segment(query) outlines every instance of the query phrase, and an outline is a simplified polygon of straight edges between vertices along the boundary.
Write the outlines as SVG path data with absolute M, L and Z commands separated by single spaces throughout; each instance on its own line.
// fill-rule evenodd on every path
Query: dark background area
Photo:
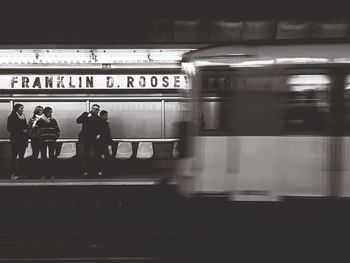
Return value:
M 299 0 L 289 1 L 266 0 L 262 1 L 244 0 L 238 0 L 226 1 L 222 0 L 210 1 L 180 0 L 159 0 L 137 1 L 133 0 L 123 1 L 100 0 L 88 1 L 79 0 L 71 1 L 61 0 L 63 1 L 2 1 L 0 12 L 0 44 L 105 44 L 123 42 L 143 42 L 153 29 L 153 20 L 160 19 L 180 20 L 185 19 L 220 19 L 243 20 L 262 20 L 284 19 L 313 20 L 348 19 L 348 9 L 345 1 L 321 1 L 311 0 L 303 1 Z

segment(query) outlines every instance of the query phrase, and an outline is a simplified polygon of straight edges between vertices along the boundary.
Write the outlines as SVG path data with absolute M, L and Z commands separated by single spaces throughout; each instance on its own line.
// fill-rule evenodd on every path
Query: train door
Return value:
M 180 172 L 183 179 L 180 186 L 184 193 L 201 195 L 218 196 L 226 196 L 231 190 L 227 174 L 228 161 L 227 156 L 227 140 L 228 132 L 226 123 L 223 119 L 225 109 L 231 99 L 230 80 L 230 75 L 226 72 L 198 71 L 190 80 L 192 88 L 192 101 L 191 114 L 194 125 L 191 125 L 190 138 L 190 156 L 178 163 Z
M 274 199 L 277 181 L 279 170 L 277 169 L 279 152 L 275 136 L 282 133 L 282 121 L 283 117 L 281 108 L 283 104 L 280 102 L 285 84 L 285 78 L 269 71 L 241 72 L 218 68 L 202 70 L 196 74 L 193 85 L 196 99 L 194 105 L 194 120 L 198 135 L 194 137 L 195 143 L 191 174 L 193 179 L 192 190 L 196 193 L 203 194 L 228 195 L 231 199 L 240 200 L 269 200 Z
M 330 170 L 332 166 L 330 160 L 332 144 L 333 143 L 329 124 L 330 122 L 334 94 L 333 89 L 332 75 L 329 71 L 296 69 L 287 71 L 286 89 L 287 95 L 285 103 L 285 125 L 284 136 L 280 138 L 280 141 L 282 149 L 280 158 L 282 184 L 280 190 L 280 195 L 285 196 L 326 196 L 330 194 L 329 189 L 331 174 Z
M 323 196 L 329 194 L 327 185 L 330 179 L 329 164 L 329 155 L 330 141 L 328 124 L 330 111 L 331 77 L 327 72 L 316 70 L 293 70 L 259 69 L 257 70 L 245 70 L 235 76 L 234 93 L 231 113 L 233 126 L 231 140 L 236 142 L 231 145 L 239 148 L 239 156 L 238 167 L 232 189 L 234 189 L 232 199 L 237 200 L 275 200 L 282 196 Z M 231 164 L 235 155 L 228 152 L 228 156 L 232 156 Z
M 231 200 L 248 201 L 268 201 L 275 200 L 279 194 L 279 190 L 281 183 L 280 177 L 281 171 L 281 153 L 283 149 L 281 142 L 281 137 L 284 128 L 283 103 L 285 91 L 286 76 L 275 70 L 263 69 L 246 69 L 235 73 L 232 78 L 233 98 L 230 107 L 230 116 L 227 118 L 231 124 L 231 134 L 228 138 L 228 153 L 230 177 L 235 179 L 231 181 L 232 190 Z

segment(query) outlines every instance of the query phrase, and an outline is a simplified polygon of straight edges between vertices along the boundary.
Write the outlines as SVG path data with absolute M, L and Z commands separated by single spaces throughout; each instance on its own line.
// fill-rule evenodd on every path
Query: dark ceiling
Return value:
M 337 19 L 347 19 L 349 12 L 345 2 L 336 1 L 296 0 L 260 0 L 233 0 L 229 1 L 223 0 L 200 1 L 192 0 L 146 0 L 142 1 L 128 0 L 121 1 L 113 0 L 103 0 L 85 1 L 81 0 L 41 1 L 12 1 L 0 1 L 0 44 L 41 44 L 65 44 L 112 43 L 121 39 L 133 42 L 148 38 L 154 28 L 154 21 L 161 19 L 179 20 L 184 19 L 198 19 L 202 20 L 219 19 L 226 19 L 240 21 L 293 19 L 300 21 L 327 21 Z

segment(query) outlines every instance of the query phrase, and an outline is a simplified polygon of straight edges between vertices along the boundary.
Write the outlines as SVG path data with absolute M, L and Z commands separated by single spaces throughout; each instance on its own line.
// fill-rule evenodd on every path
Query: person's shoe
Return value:
M 45 176 L 41 176 L 40 179 L 46 179 L 46 177 Z
M 104 175 L 103 174 L 102 171 L 98 171 L 97 175 L 100 176 Z
M 15 174 L 13 174 L 9 177 L 13 180 L 15 180 L 19 178 L 20 177 Z
M 56 179 L 56 177 L 55 176 L 51 176 L 50 179 Z

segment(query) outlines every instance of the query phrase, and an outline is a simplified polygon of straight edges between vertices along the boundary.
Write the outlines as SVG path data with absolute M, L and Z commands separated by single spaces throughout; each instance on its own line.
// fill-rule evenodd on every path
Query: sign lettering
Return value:
M 65 75 L 41 75 L 28 74 L 24 75 L 0 75 L 0 89 L 51 89 L 49 90 L 58 89 L 187 89 L 188 87 L 185 75 L 179 74 L 174 74 L 162 75 L 158 74 L 152 75 L 148 74 L 142 75 Z

